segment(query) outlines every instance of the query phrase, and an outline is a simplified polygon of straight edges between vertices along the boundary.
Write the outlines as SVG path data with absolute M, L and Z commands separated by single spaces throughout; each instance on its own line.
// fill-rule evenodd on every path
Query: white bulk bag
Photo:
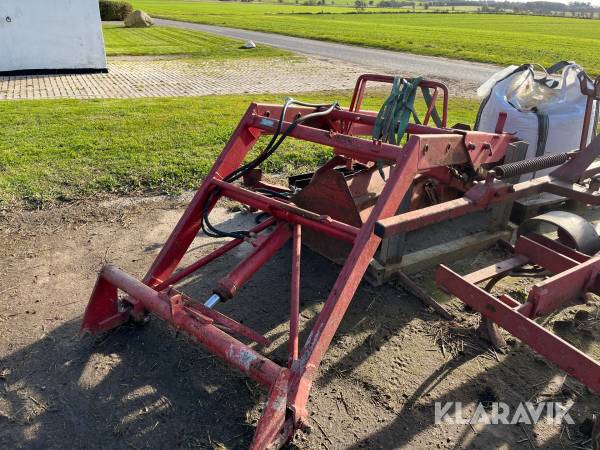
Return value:
M 507 119 L 504 130 L 515 134 L 521 140 L 529 143 L 526 159 L 553 153 L 560 153 L 579 149 L 587 100 L 586 96 L 582 94 L 578 74 L 584 70 L 575 63 L 560 62 L 545 71 L 542 67 L 542 76 L 535 72 L 534 65 L 510 66 L 494 75 L 479 88 L 478 94 L 483 100 L 478 114 L 475 129 L 494 133 L 500 112 L 507 112 Z M 553 168 L 522 176 L 521 180 L 542 176 L 552 171 Z M 596 133 L 597 116 L 592 122 L 588 134 L 588 143 Z

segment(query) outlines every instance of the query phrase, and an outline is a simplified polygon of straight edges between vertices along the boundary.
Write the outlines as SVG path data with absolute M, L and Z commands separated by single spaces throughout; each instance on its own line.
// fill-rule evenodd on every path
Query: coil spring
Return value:
M 541 170 L 560 165 L 567 161 L 574 154 L 570 153 L 556 153 L 534 158 L 527 160 L 519 161 L 498 166 L 493 169 L 497 178 L 501 179 L 510 178 L 527 173 L 535 172 Z

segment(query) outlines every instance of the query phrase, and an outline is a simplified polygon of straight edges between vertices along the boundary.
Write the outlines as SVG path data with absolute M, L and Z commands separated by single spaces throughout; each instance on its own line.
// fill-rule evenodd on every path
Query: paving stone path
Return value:
M 0 100 L 63 98 L 121 98 L 195 96 L 222 94 L 298 92 L 352 88 L 359 73 L 369 72 L 367 68 L 343 62 L 307 57 L 268 59 L 250 59 L 202 62 L 197 60 L 175 59 L 155 59 L 144 57 L 130 57 L 109 60 L 109 73 L 66 75 L 0 76 Z

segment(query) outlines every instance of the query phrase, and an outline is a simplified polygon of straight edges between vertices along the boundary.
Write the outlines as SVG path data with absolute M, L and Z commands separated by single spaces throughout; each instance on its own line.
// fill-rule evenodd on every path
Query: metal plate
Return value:
M 600 251 L 600 238 L 595 228 L 591 223 L 579 216 L 570 212 L 564 211 L 553 211 L 525 220 L 519 227 L 516 235 L 526 235 L 532 232 L 537 232 L 542 224 L 549 224 L 557 228 L 559 240 L 560 242 L 585 254 L 592 255 Z

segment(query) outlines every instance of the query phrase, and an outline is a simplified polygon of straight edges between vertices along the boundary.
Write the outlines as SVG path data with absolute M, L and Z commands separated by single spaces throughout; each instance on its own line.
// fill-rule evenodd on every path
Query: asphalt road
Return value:
M 464 82 L 470 85 L 479 84 L 485 81 L 494 73 L 499 70 L 499 66 L 445 58 L 424 56 L 406 53 L 347 45 L 282 35 L 216 26 L 161 19 L 155 19 L 155 24 L 167 26 L 195 30 L 245 40 L 251 40 L 258 44 L 264 44 L 299 53 L 349 62 L 355 64 L 408 76 L 423 76 L 431 78 L 440 78 Z

